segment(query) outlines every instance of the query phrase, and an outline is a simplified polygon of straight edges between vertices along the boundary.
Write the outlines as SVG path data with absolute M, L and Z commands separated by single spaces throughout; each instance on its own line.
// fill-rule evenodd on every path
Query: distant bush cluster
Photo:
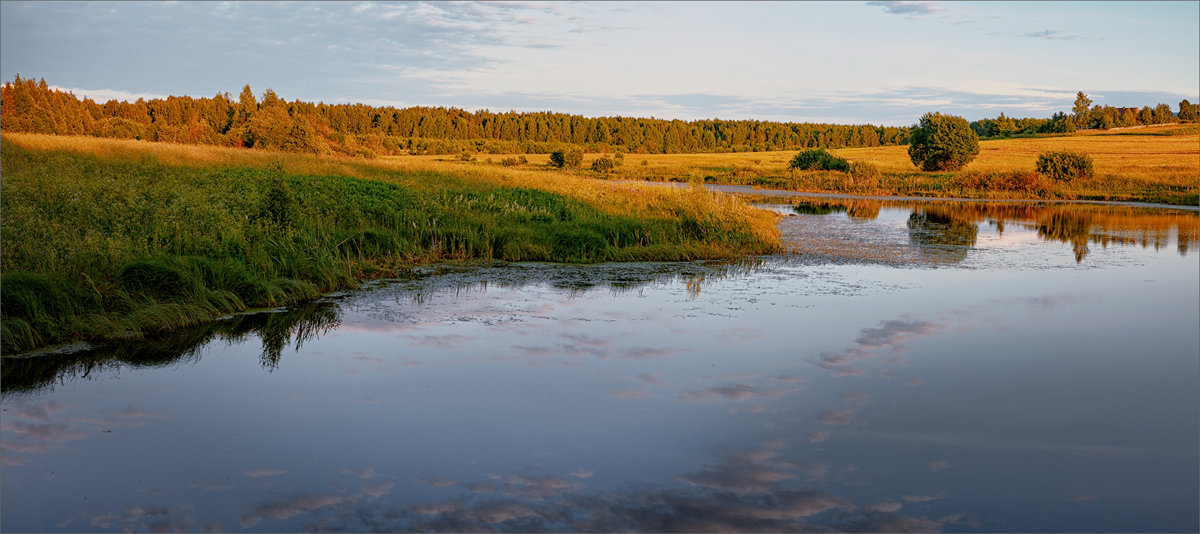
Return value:
M 823 149 L 819 148 L 806 150 L 801 152 L 794 157 L 789 164 L 789 169 L 810 170 L 833 170 L 847 172 L 851 169 L 848 161 L 832 154 Z
M 550 154 L 550 165 L 561 168 L 566 167 L 576 168 L 581 166 L 583 158 L 583 151 L 577 147 L 564 150 L 556 150 Z
M 1093 159 L 1088 155 L 1083 153 L 1067 151 L 1051 151 L 1040 154 L 1037 161 L 1037 172 L 1041 175 L 1059 182 L 1067 182 L 1077 179 L 1084 179 L 1092 177 L 1094 173 Z
M 592 163 L 592 169 L 598 172 L 605 173 L 612 172 L 615 168 L 614 160 L 606 156 L 595 159 Z

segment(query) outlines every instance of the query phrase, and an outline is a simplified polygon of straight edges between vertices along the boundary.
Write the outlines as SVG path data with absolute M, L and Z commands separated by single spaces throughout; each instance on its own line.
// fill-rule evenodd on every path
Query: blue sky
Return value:
M 5 2 L 0 3 L 0 77 L 9 82 L 18 74 L 97 99 L 237 93 L 247 83 L 259 94 L 269 87 L 288 100 L 529 111 L 690 119 L 713 118 L 908 125 L 930 110 L 974 119 L 999 115 L 1047 117 L 1055 111 L 1069 111 L 1077 90 L 1085 90 L 1098 105 L 1139 106 L 1200 100 L 1200 2 L 603 2 L 597 3 L 483 2 L 299 2 Z

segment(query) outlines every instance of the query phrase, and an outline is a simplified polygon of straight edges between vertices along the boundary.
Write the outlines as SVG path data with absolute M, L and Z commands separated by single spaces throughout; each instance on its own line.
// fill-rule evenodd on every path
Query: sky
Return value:
M 269 87 L 286 100 L 395 106 L 442 106 L 473 110 L 550 111 L 594 116 L 632 116 L 690 120 L 708 118 L 897 125 L 913 125 L 924 112 L 937 111 L 975 119 L 998 116 L 1047 117 L 1057 111 L 1070 112 L 1077 91 L 1083 90 L 1096 104 L 1128 107 L 1200 101 L 1200 2 L 490 2 L 29 2 L 5 0 L 0 5 L 0 79 L 44 78 L 50 85 L 98 100 L 236 94 L 248 83 L 259 96 Z

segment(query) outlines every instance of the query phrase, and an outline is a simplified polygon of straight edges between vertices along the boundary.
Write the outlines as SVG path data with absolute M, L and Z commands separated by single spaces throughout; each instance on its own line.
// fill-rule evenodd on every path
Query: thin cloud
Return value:
M 868 506 L 866 510 L 871 511 L 889 513 L 896 512 L 902 508 L 902 504 L 894 501 L 881 501 Z
M 711 400 L 721 400 L 744 401 L 757 398 L 776 398 L 784 393 L 780 390 L 767 390 L 742 383 L 732 383 L 698 390 L 685 390 L 676 397 L 680 400 L 686 402 L 701 402 Z
M 135 102 L 140 99 L 143 100 L 166 99 L 168 95 L 152 93 L 137 93 L 128 91 L 111 89 L 95 89 L 73 88 L 62 87 L 51 85 L 49 89 L 70 93 L 81 99 L 90 99 L 101 104 L 111 101 L 116 101 Z
M 929 15 L 948 10 L 947 9 L 933 2 L 923 1 L 869 1 L 866 5 L 881 7 L 889 14 L 902 15 Z
M 623 399 L 637 399 L 646 397 L 650 393 L 646 390 L 638 389 L 630 389 L 628 390 L 622 390 L 616 391 L 611 394 L 611 397 Z
M 244 473 L 246 477 L 255 478 L 277 476 L 285 474 L 289 471 L 286 470 L 263 468 L 264 469 L 245 470 Z
M 1055 40 L 1072 40 L 1080 39 L 1084 38 L 1078 35 L 1065 33 L 1063 30 L 1051 29 L 1045 29 L 1045 30 L 1026 33 L 1021 36 L 1025 37 Z
M 849 425 L 855 412 L 851 409 L 836 411 L 822 410 L 816 415 L 816 419 L 823 424 L 832 425 Z
M 838 353 L 824 353 L 815 365 L 832 372 L 837 376 L 860 375 L 861 371 L 847 365 L 854 362 L 878 356 L 885 352 L 895 353 L 905 351 L 905 342 L 918 337 L 932 335 L 942 327 L 926 320 L 905 319 L 882 321 L 879 327 L 862 329 L 859 336 L 855 339 L 856 346 L 845 349 Z
M 242 516 L 239 522 L 240 528 L 250 528 L 265 519 L 285 519 L 320 509 L 349 502 L 351 498 L 346 496 L 333 494 L 311 495 L 305 494 L 277 501 L 270 501 L 257 505 L 254 510 Z
M 391 481 L 387 482 L 367 483 L 362 486 L 362 492 L 365 494 L 375 498 L 379 498 L 391 490 L 395 485 L 395 481 Z
M 438 488 L 450 487 L 457 484 L 457 480 L 440 477 L 421 477 L 416 480 L 431 487 Z

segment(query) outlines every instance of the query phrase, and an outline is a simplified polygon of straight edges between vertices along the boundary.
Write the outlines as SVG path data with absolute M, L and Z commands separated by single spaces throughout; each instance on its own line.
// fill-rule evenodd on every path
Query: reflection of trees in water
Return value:
M 1080 262 L 1089 252 L 1088 243 L 1092 236 L 1092 223 L 1089 217 L 1061 212 L 1054 212 L 1036 222 L 1036 229 L 1039 236 L 1047 240 L 1056 240 L 1071 244 L 1074 251 L 1076 261 Z
M 926 215 L 909 220 L 910 234 L 914 223 L 922 234 L 931 229 L 926 222 L 941 224 L 951 220 L 964 225 L 988 222 L 994 225 L 1003 234 L 1005 221 L 1022 223 L 1046 240 L 1070 243 L 1077 261 L 1082 261 L 1090 252 L 1089 245 L 1153 246 L 1156 250 L 1174 244 L 1181 256 L 1200 244 L 1200 215 L 1176 210 L 1113 205 L 1109 206 L 1087 204 L 988 202 L 944 202 L 879 201 L 856 199 L 792 200 L 792 210 L 799 214 L 824 215 L 843 212 L 852 218 L 873 219 L 883 207 L 910 209 Z M 944 243 L 935 243 L 936 247 L 925 251 L 940 251 L 938 256 L 945 257 Z M 914 244 L 927 243 L 918 237 Z
M 850 203 L 847 208 L 847 212 L 848 216 L 854 219 L 865 220 L 873 220 L 877 218 L 882 208 L 882 203 L 875 201 L 856 201 Z
M 812 201 L 804 200 L 792 202 L 791 207 L 795 213 L 803 215 L 826 215 L 836 213 L 846 213 L 850 218 L 865 220 L 872 220 L 877 218 L 884 204 L 879 201 L 855 199 L 853 200 L 816 200 Z
M 942 210 L 919 210 L 913 212 L 908 219 L 907 224 L 910 241 L 914 247 L 921 255 L 946 263 L 956 263 L 965 259 L 969 250 L 976 242 L 978 227 L 973 221 L 965 221 L 954 217 Z
M 504 288 L 518 288 L 533 284 L 545 284 L 556 289 L 577 293 L 604 288 L 615 294 L 623 294 L 651 284 L 681 281 L 693 297 L 699 293 L 704 283 L 725 277 L 746 275 L 756 271 L 769 263 L 761 257 L 726 261 L 663 262 L 638 262 L 589 265 L 537 263 L 501 264 L 486 266 L 436 265 L 418 267 L 399 274 L 400 281 L 389 283 L 407 294 L 407 299 L 417 304 L 425 304 L 436 294 L 460 294 L 486 291 L 489 286 Z
M 329 302 L 320 302 L 279 312 L 267 312 L 239 315 L 198 328 L 180 331 L 169 335 L 116 344 L 101 345 L 94 349 L 69 354 L 43 355 L 4 359 L 0 374 L 0 386 L 4 392 L 33 392 L 57 383 L 89 377 L 92 372 L 100 372 L 125 366 L 137 368 L 161 367 L 174 364 L 199 362 L 201 348 L 214 340 L 223 340 L 230 343 L 242 342 L 253 336 L 262 340 L 261 366 L 270 371 L 278 367 L 282 351 L 291 343 L 298 351 L 302 344 L 321 335 L 341 324 L 337 306 Z
M 841 213 L 847 211 L 847 207 L 841 203 L 812 201 L 814 202 L 803 201 L 799 201 L 792 204 L 792 210 L 798 214 L 805 215 L 826 215 L 834 213 Z

